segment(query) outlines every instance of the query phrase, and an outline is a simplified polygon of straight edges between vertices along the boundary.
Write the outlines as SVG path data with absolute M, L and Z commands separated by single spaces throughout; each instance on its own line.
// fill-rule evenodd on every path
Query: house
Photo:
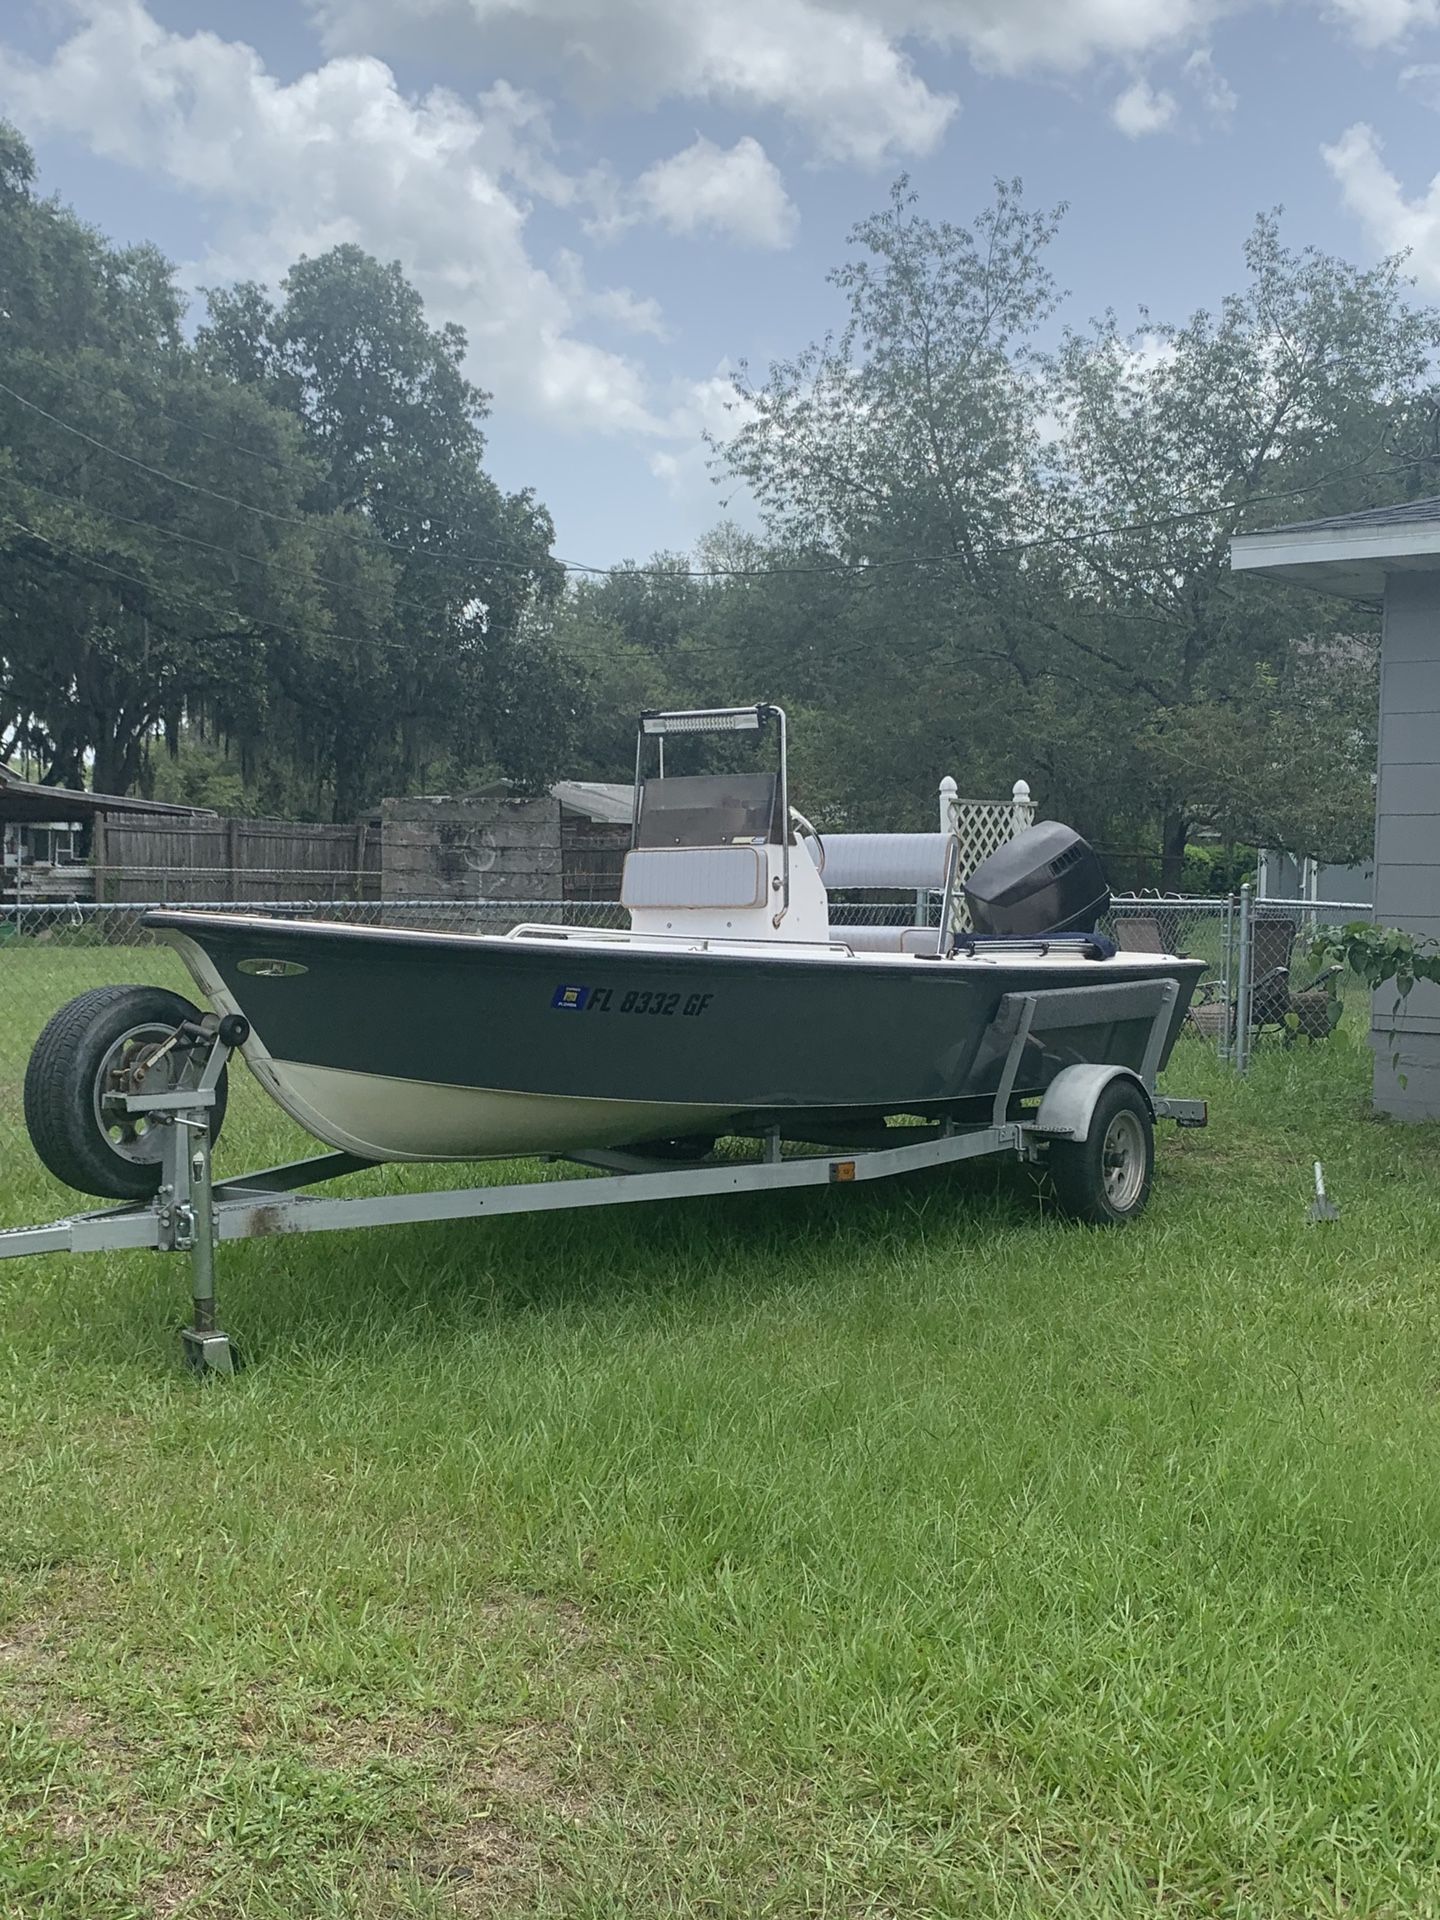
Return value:
M 1258 899 L 1287 902 L 1328 902 L 1353 909 L 1354 919 L 1373 909 L 1374 891 L 1374 870 L 1371 862 L 1346 865 L 1318 860 L 1271 848 L 1261 848 L 1258 857 Z
M 0 764 L 0 845 L 4 848 L 0 870 L 0 897 L 30 901 L 90 899 L 93 895 L 92 861 L 102 859 L 107 822 L 139 816 L 168 819 L 195 817 L 198 810 L 130 796 L 116 796 L 36 784 Z
M 1378 921 L 1428 938 L 1440 938 L 1440 496 L 1395 506 L 1273 528 L 1231 540 L 1231 568 L 1379 606 L 1383 611 L 1373 907 Z M 1396 1011 L 1394 988 L 1381 987 L 1372 1007 L 1375 1105 L 1381 1110 L 1408 1119 L 1440 1119 L 1440 987 L 1421 982 Z
M 563 897 L 568 901 L 613 902 L 619 900 L 625 855 L 631 843 L 635 791 L 632 784 L 583 781 L 559 781 L 550 790 L 560 809 Z

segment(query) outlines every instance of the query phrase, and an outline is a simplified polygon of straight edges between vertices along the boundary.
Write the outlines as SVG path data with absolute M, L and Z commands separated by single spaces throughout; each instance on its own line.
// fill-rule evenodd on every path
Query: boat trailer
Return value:
M 0 1259 L 143 1249 L 189 1255 L 193 1318 L 181 1335 L 184 1357 L 196 1375 L 230 1375 L 237 1364 L 231 1341 L 219 1325 L 215 1284 L 216 1247 L 227 1241 L 649 1202 L 657 1200 L 865 1182 L 1000 1154 L 1030 1161 L 1088 1146 L 1096 1112 L 1113 1088 L 1130 1088 L 1130 1161 L 1094 1161 L 1095 1210 L 1071 1208 L 1082 1218 L 1124 1220 L 1126 1208 L 1105 1208 L 1107 1181 L 1139 1211 L 1148 1192 L 1154 1119 L 1203 1128 L 1208 1118 L 1204 1100 L 1157 1097 L 1154 1087 L 1179 990 L 1177 982 L 1160 980 L 1038 990 L 1003 997 L 985 1041 L 1002 1063 L 987 1125 L 855 1123 L 758 1131 L 759 1159 L 661 1158 L 640 1148 L 532 1156 L 582 1167 L 591 1177 L 382 1195 L 320 1196 L 303 1190 L 382 1163 L 334 1151 L 218 1181 L 212 1170 L 210 1115 L 222 1071 L 250 1031 L 242 1016 L 207 1016 L 201 1025 L 210 1043 L 191 1046 L 193 1086 L 123 1096 L 124 1110 L 162 1133 L 161 1180 L 153 1199 L 74 1214 L 47 1225 L 0 1230 Z M 1152 1021 L 1141 1067 L 1081 1063 L 1060 1069 L 1033 1110 L 1010 1111 L 1026 1046 L 1062 1026 L 1134 1017 L 1142 1010 Z M 785 1156 L 783 1142 L 808 1146 L 809 1152 Z

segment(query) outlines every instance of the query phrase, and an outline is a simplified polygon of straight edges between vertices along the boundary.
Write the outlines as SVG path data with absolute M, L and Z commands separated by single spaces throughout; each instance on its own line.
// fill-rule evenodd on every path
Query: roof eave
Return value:
M 1233 537 L 1230 548 L 1232 572 L 1249 572 L 1352 599 L 1377 602 L 1383 599 L 1387 574 L 1400 571 L 1440 571 L 1440 521 L 1412 528 L 1374 527 L 1317 530 L 1308 533 L 1288 528 Z
M 0 818 L 35 822 L 48 819 L 82 820 L 101 813 L 134 814 L 173 818 L 215 818 L 212 810 L 146 800 L 132 796 L 115 796 L 30 782 L 0 766 Z

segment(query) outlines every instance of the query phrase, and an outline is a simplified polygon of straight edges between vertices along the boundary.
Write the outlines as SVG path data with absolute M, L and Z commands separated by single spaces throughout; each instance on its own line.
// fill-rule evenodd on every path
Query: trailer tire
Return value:
M 1119 1078 L 1104 1089 L 1096 1103 L 1087 1135 L 1083 1140 L 1054 1141 L 1049 1150 L 1049 1173 L 1061 1210 L 1075 1221 L 1098 1226 L 1124 1226 L 1143 1212 L 1150 1196 L 1154 1164 L 1154 1124 L 1151 1108 L 1141 1088 L 1131 1079 Z
M 140 1121 L 106 1125 L 99 1102 L 108 1076 L 135 1048 L 164 1040 L 180 1023 L 200 1020 L 200 1010 L 170 990 L 148 986 L 111 986 L 92 989 L 67 1003 L 50 1019 L 31 1053 L 24 1084 L 24 1112 L 27 1131 L 38 1157 L 56 1178 L 83 1193 L 116 1200 L 144 1200 L 155 1195 L 162 1177 L 162 1141 Z M 218 1138 L 224 1118 L 228 1089 L 226 1073 L 222 1068 L 210 1113 L 212 1142 Z

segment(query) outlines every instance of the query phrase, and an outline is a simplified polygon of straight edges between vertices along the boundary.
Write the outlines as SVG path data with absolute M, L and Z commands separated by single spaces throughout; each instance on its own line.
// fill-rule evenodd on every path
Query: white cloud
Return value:
M 470 106 L 441 89 L 414 100 L 401 93 L 389 68 L 373 57 L 338 57 L 286 84 L 274 78 L 249 47 L 205 32 L 184 35 L 164 30 L 137 0 L 84 0 L 81 27 L 41 65 L 0 49 L 0 106 L 32 131 L 54 130 L 82 139 L 99 155 L 163 175 L 214 210 L 219 230 L 196 278 L 247 274 L 272 282 L 300 254 L 350 240 L 385 258 L 399 258 L 436 317 L 460 321 L 470 336 L 470 372 L 509 402 L 576 428 L 662 433 L 642 372 L 633 361 L 578 337 L 575 326 L 586 309 L 654 329 L 659 316 L 624 290 L 590 296 L 572 271 L 567 284 L 537 267 L 526 252 L 526 209 L 516 187 L 564 200 L 574 188 L 552 163 L 543 106 L 502 82 Z
M 1172 94 L 1164 90 L 1157 91 L 1143 76 L 1138 78 L 1118 96 L 1112 104 L 1111 117 L 1114 125 L 1127 137 L 1136 138 L 1161 131 L 1172 123 L 1177 111 L 1177 102 Z
M 308 0 L 328 45 L 337 51 L 413 45 L 418 34 L 428 49 L 492 72 L 496 62 L 511 58 L 554 75 L 576 96 L 601 105 L 651 107 L 668 98 L 704 99 L 742 108 L 777 110 L 802 127 L 822 157 L 871 164 L 934 149 L 956 109 L 953 99 L 932 89 L 918 76 L 900 38 L 930 31 L 921 25 L 893 27 L 868 4 L 836 5 L 826 0 L 565 0 Z
M 706 100 L 739 110 L 777 112 L 799 128 L 821 158 L 877 165 L 937 148 L 958 106 L 917 71 L 913 54 L 926 45 L 963 53 L 981 68 L 1005 74 L 1072 73 L 1112 59 L 1134 67 L 1159 56 L 1192 54 L 1184 69 L 1209 113 L 1222 122 L 1234 110 L 1234 92 L 1211 66 L 1206 39 L 1215 22 L 1266 0 L 723 0 L 397 0 L 304 0 L 328 44 L 335 52 L 422 51 L 488 75 L 509 57 L 594 105 L 648 109 L 667 99 Z M 1309 0 L 1309 4 L 1366 49 L 1390 46 L 1440 22 L 1440 0 Z M 1155 95 L 1139 81 L 1116 104 L 1138 132 L 1154 130 Z
M 800 129 L 820 158 L 876 165 L 936 149 L 958 103 L 918 74 L 912 55 L 923 44 L 960 52 L 997 73 L 1078 72 L 1096 60 L 1141 58 L 1197 45 L 1212 22 L 1244 0 L 723 0 L 417 0 L 306 0 L 329 45 L 337 51 L 420 44 L 483 72 L 512 57 L 590 103 L 647 109 L 667 99 L 707 100 L 738 109 L 779 113 Z M 1389 0 L 1389 4 L 1428 4 L 1430 0 Z
M 569 69 L 575 85 L 630 100 L 726 93 L 816 119 L 825 105 L 803 100 L 808 73 L 834 74 L 830 43 L 863 58 L 865 70 L 854 77 L 882 89 L 909 68 L 902 42 L 923 41 L 964 51 L 985 65 L 1011 72 L 1034 68 L 1076 71 L 1097 57 L 1134 57 L 1164 47 L 1193 43 L 1207 24 L 1234 7 L 1234 0 L 727 0 L 724 6 L 698 4 L 698 0 L 306 0 L 335 47 L 369 46 L 422 31 L 457 54 L 490 58 L 516 50 L 553 68 Z
M 660 305 L 653 297 L 638 295 L 626 287 L 591 288 L 584 265 L 579 255 L 569 249 L 560 249 L 550 266 L 553 276 L 577 313 L 598 318 L 624 332 L 649 336 L 663 342 L 670 337 Z
M 1409 250 L 1412 267 L 1419 278 L 1440 286 L 1440 175 L 1434 176 L 1422 197 L 1408 200 L 1397 177 L 1383 162 L 1381 143 L 1372 128 L 1360 122 L 1347 129 L 1333 145 L 1321 149 L 1324 160 L 1340 186 L 1343 203 L 1359 219 L 1377 248 L 1385 253 Z
M 1183 73 L 1199 97 L 1201 105 L 1214 121 L 1221 125 L 1228 125 L 1239 103 L 1237 94 L 1215 66 L 1210 48 L 1199 48 L 1190 54 L 1184 64 Z
M 1432 28 L 1440 23 L 1440 0 L 1329 0 L 1329 11 L 1362 47 L 1373 48 L 1393 45 L 1418 29 Z
M 770 249 L 787 247 L 794 237 L 799 217 L 786 192 L 779 172 L 757 140 L 745 135 L 726 151 L 702 136 L 681 152 L 648 168 L 636 181 L 630 204 L 678 235 L 714 231 L 742 243 Z
M 1178 355 L 1174 342 L 1150 330 L 1141 329 L 1122 342 L 1121 355 L 1127 377 L 1142 381 L 1172 364 Z
M 733 367 L 724 360 L 708 378 L 683 382 L 676 390 L 667 422 L 676 450 L 657 449 L 648 456 L 649 468 L 674 499 L 699 504 L 708 500 L 729 514 L 747 499 L 742 483 L 730 477 L 726 498 L 716 498 L 711 441 L 722 445 L 732 439 L 755 413 L 754 405 L 736 390 Z M 740 518 L 745 518 L 749 509 L 740 505 Z
M 586 298 L 586 310 L 630 333 L 649 335 L 659 341 L 665 341 L 670 337 L 659 302 L 650 296 L 637 296 L 628 288 L 616 287 L 591 291 Z
M 1400 72 L 1399 79 L 1402 86 L 1410 89 L 1430 108 L 1440 110 L 1440 63 L 1422 63 L 1405 66 Z

